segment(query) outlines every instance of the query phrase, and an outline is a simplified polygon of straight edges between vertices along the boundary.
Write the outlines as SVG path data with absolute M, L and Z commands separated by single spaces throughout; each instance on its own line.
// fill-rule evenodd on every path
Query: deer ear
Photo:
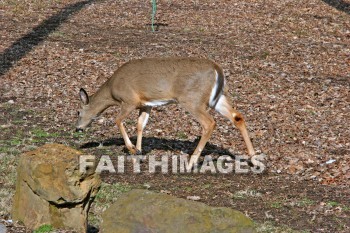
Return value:
M 89 103 L 89 97 L 86 91 L 82 88 L 81 88 L 79 92 L 80 98 L 82 102 L 84 105 L 88 105 Z

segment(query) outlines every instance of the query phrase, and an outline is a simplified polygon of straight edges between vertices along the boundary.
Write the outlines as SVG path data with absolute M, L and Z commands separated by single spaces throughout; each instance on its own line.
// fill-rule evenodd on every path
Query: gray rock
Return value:
M 251 233 L 255 231 L 253 222 L 241 212 L 228 208 L 221 208 L 211 207 L 202 203 L 191 201 L 170 196 L 166 194 L 156 193 L 146 190 L 133 190 L 118 197 L 118 200 L 105 211 L 102 216 L 101 233 L 117 233 L 121 232 L 126 233 L 182 233 L 186 232 L 193 233 Z
M 6 226 L 0 223 L 0 233 L 6 233 L 7 229 Z

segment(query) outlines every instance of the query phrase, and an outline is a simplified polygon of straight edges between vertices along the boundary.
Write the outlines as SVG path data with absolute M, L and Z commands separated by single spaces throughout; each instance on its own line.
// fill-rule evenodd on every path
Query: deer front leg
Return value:
M 130 140 L 125 129 L 122 121 L 136 108 L 134 106 L 130 105 L 123 104 L 121 108 L 121 110 L 118 116 L 117 115 L 116 123 L 118 127 L 119 128 L 127 148 L 132 154 L 136 154 L 136 149 L 135 147 Z
M 144 107 L 140 109 L 140 110 L 137 127 L 137 142 L 136 144 L 137 154 L 142 154 L 142 138 L 143 130 L 145 127 L 148 121 L 149 116 L 151 109 L 151 107 Z

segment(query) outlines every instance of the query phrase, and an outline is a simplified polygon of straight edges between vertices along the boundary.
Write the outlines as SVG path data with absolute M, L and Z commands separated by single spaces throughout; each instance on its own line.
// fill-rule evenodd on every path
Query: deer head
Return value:
M 97 115 L 95 110 L 94 109 L 94 105 L 90 105 L 90 99 L 86 91 L 82 88 L 81 88 L 79 92 L 79 94 L 81 102 L 81 108 L 78 112 L 78 120 L 76 126 L 76 132 L 81 132 L 89 126 L 92 121 L 96 116 Z

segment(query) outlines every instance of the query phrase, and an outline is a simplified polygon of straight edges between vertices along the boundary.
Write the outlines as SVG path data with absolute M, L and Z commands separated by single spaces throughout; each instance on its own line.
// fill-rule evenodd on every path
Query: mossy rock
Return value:
M 211 207 L 205 204 L 187 200 L 160 193 L 156 193 L 146 190 L 138 190 L 136 189 L 124 194 L 111 206 L 103 213 L 102 218 L 101 232 L 106 233 L 115 233 L 119 232 L 128 233 L 139 232 L 156 233 L 181 233 L 186 232 L 197 233 L 250 233 L 255 232 L 253 222 L 241 212 L 228 208 L 218 207 Z

